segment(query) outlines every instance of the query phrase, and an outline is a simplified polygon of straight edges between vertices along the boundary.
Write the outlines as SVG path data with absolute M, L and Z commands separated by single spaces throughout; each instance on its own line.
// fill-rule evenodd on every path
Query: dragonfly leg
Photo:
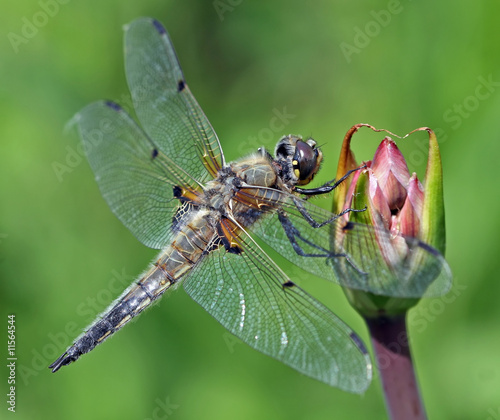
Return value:
M 294 203 L 301 214 L 308 223 L 314 228 L 320 228 L 336 220 L 347 213 L 352 212 L 362 212 L 366 210 L 366 206 L 364 209 L 357 209 L 349 208 L 344 210 L 340 213 L 335 215 L 329 219 L 322 222 L 315 221 L 303 205 L 301 201 L 294 198 Z
M 293 224 L 291 220 L 282 213 L 280 212 L 278 215 L 279 220 L 287 236 L 287 237 L 295 251 L 298 255 L 306 257 L 321 257 L 325 258 L 334 257 L 346 257 L 346 254 L 342 253 L 332 253 L 326 249 L 317 245 L 303 237 L 297 228 Z M 298 242 L 298 240 L 322 252 L 315 254 L 311 253 L 306 253 L 301 247 Z
M 333 180 L 326 183 L 322 186 L 317 188 L 311 189 L 305 189 L 297 187 L 296 186 L 295 191 L 299 193 L 307 196 L 311 196 L 328 193 L 332 191 L 336 188 L 349 177 L 352 173 L 366 168 L 366 164 L 359 167 L 351 170 L 350 170 L 342 177 L 338 180 L 333 179 Z
M 347 253 L 341 252 L 332 252 L 308 240 L 302 236 L 297 228 L 293 224 L 290 219 L 280 212 L 278 215 L 279 220 L 294 250 L 298 255 L 306 257 L 318 257 L 327 258 L 327 260 L 331 261 L 335 258 L 343 257 L 351 267 L 361 275 L 365 275 L 369 274 L 359 268 L 358 268 Z M 299 240 L 312 247 L 322 251 L 322 253 L 306 253 L 301 247 L 298 242 Z M 351 209 L 347 209 L 347 210 L 336 216 L 337 219 L 339 217 Z M 321 224 L 320 228 L 325 224 Z

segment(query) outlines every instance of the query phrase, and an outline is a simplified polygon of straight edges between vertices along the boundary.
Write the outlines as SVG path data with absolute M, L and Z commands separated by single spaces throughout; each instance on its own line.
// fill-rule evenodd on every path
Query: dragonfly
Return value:
M 294 135 L 283 136 L 278 142 L 273 155 L 263 147 L 239 160 L 227 163 L 217 135 L 187 85 L 171 41 L 165 28 L 155 19 L 141 18 L 129 24 L 125 31 L 125 70 L 138 124 L 123 107 L 112 101 L 101 101 L 88 105 L 73 118 L 101 193 L 113 212 L 141 243 L 162 252 L 147 270 L 122 293 L 50 367 L 54 372 L 80 358 L 115 333 L 164 294 L 182 283 L 185 291 L 231 333 L 252 347 L 315 379 L 350 392 L 363 393 L 371 381 L 372 367 L 368 352 L 358 335 L 331 311 L 292 281 L 261 246 L 263 242 L 295 264 L 313 274 L 341 283 L 340 277 L 349 277 L 348 286 L 376 293 L 411 294 L 407 291 L 383 290 L 378 279 L 389 274 L 374 249 L 389 238 L 365 225 L 345 222 L 344 214 L 365 209 L 347 209 L 340 214 L 333 214 L 311 203 L 309 197 L 330 192 L 352 173 L 317 188 L 306 189 L 320 168 L 323 156 L 315 141 Z M 427 255 L 436 271 L 443 265 L 438 253 L 420 244 L 413 244 L 414 248 Z M 355 245 L 345 250 L 338 235 L 347 235 Z M 339 269 L 350 276 L 338 276 Z

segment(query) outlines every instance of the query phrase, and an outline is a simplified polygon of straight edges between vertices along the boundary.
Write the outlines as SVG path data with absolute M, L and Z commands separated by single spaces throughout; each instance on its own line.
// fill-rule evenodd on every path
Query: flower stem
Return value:
M 375 318 L 365 318 L 370 332 L 376 360 L 382 382 L 385 398 L 386 406 L 391 420 L 423 420 L 427 418 L 420 396 L 411 356 L 406 325 L 405 314 L 393 317 L 382 316 Z

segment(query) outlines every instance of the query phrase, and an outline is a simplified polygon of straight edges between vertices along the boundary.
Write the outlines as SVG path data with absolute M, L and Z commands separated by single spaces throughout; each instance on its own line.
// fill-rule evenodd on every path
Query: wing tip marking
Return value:
M 158 20 L 154 19 L 152 19 L 152 23 L 154 27 L 160 35 L 166 34 L 166 30 L 163 26 Z
M 365 345 L 361 339 L 356 333 L 352 332 L 349 335 L 350 337 L 356 345 L 364 355 L 368 355 L 369 353 Z
M 110 100 L 106 100 L 108 101 L 105 101 L 105 105 L 110 108 L 117 112 L 122 111 L 122 107 L 118 104 Z

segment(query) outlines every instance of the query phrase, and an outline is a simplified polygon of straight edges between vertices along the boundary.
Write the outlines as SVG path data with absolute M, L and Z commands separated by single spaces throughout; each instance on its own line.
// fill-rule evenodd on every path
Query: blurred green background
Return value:
M 438 130 L 444 166 L 448 238 L 447 256 L 454 273 L 455 288 L 445 297 L 423 301 L 412 312 L 410 332 L 419 380 L 430 419 L 498 419 L 500 414 L 500 314 L 498 184 L 495 176 L 500 144 L 497 124 L 500 111 L 500 64 L 498 22 L 500 5 L 497 1 L 457 2 L 408 1 L 306 2 L 285 1 L 259 2 L 230 0 L 202 1 L 25 1 L 2 4 L 0 59 L 0 302 L 5 344 L 8 314 L 15 313 L 17 330 L 17 419 L 89 419 L 203 419 L 321 419 L 386 418 L 378 376 L 363 396 L 351 395 L 311 380 L 238 342 L 179 289 L 97 350 L 54 375 L 46 368 L 90 321 L 142 271 L 157 252 L 143 247 L 109 211 L 81 154 L 75 133 L 64 134 L 64 126 L 79 109 L 100 97 L 121 100 L 128 95 L 123 69 L 122 26 L 140 16 L 154 16 L 169 30 L 190 87 L 218 133 L 228 159 L 233 159 L 262 145 L 271 148 L 282 134 L 295 133 L 314 137 L 322 146 L 326 161 L 315 185 L 334 177 L 341 140 L 351 124 L 364 122 L 402 134 L 424 125 Z M 300 284 L 324 302 L 368 341 L 365 325 L 347 304 L 339 286 L 310 278 Z M 400 142 L 412 169 L 422 176 L 426 154 L 425 132 Z M 358 159 L 369 159 L 382 136 L 366 131 L 358 134 L 354 145 Z M 277 113 L 289 115 L 278 131 L 271 121 Z M 0 387 L 5 402 L 7 371 L 4 367 Z M 7 405 L 2 402 L 0 418 L 8 418 Z M 290 269 L 292 280 L 302 276 L 298 269 Z M 5 345 L 1 345 L 2 364 L 6 364 Z M 328 209 L 331 198 L 319 202 Z

